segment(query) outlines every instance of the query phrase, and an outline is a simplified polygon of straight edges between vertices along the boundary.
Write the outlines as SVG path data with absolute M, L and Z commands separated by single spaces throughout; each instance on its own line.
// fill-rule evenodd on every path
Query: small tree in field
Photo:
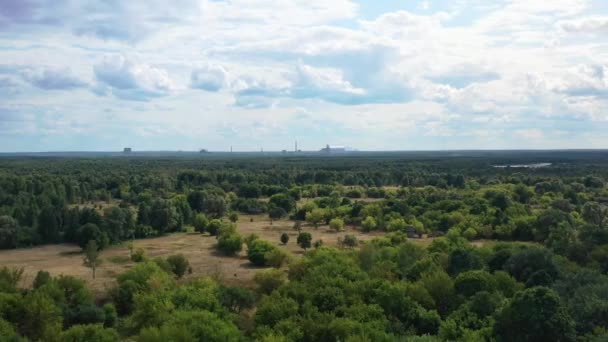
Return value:
M 294 224 L 293 229 L 297 231 L 299 233 L 301 232 L 302 228 L 302 222 L 300 221 L 296 221 Z
M 374 230 L 377 226 L 377 223 L 375 219 L 371 216 L 367 216 L 363 221 L 361 224 L 364 231 L 367 232 Z
M 358 241 L 355 235 L 345 235 L 342 241 L 341 240 L 342 245 L 349 248 L 353 248 L 357 246 L 358 245 Z
M 286 244 L 288 243 L 289 239 L 289 235 L 286 233 L 282 233 L 281 237 L 280 238 L 281 243 L 285 245 Z
M 94 240 L 90 240 L 85 248 L 84 265 L 92 269 L 93 280 L 95 279 L 96 273 L 96 269 L 101 263 L 101 259 L 99 259 L 99 253 L 98 249 L 97 244 Z
M 270 219 L 272 224 L 274 220 L 278 220 L 287 215 L 287 213 L 283 208 L 279 207 L 275 207 L 271 209 L 270 209 L 268 213 Z
M 312 236 L 310 233 L 306 232 L 303 232 L 298 235 L 297 240 L 298 245 L 305 250 L 311 247 Z
M 172 273 L 178 278 L 183 277 L 187 271 L 191 271 L 190 265 L 188 259 L 182 254 L 175 254 L 177 255 L 172 255 L 168 257 L 166 261 L 167 261 L 171 268 Z
M 337 232 L 342 231 L 344 228 L 344 222 L 342 219 L 338 218 L 335 218 L 331 220 L 329 224 L 331 229 L 336 231 Z
M 318 228 L 319 224 L 325 220 L 326 212 L 325 210 L 320 208 L 316 208 L 306 214 L 305 219 L 306 217 L 306 221 L 310 222 L 316 228 Z
M 234 211 L 229 214 L 229 220 L 234 223 L 238 221 L 239 217 L 238 213 Z
M 200 213 L 195 216 L 193 221 L 193 225 L 196 231 L 200 233 L 204 233 L 209 222 L 208 218 L 204 215 L 204 214 Z

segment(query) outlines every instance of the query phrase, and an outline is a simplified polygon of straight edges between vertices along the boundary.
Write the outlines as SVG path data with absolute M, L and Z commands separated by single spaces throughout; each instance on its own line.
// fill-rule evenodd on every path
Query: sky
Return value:
M 350 146 L 360 150 L 528 149 L 608 148 L 608 0 L 440 0 L 436 1 L 396 0 L 145 0 L 0 0 L 0 152 L 53 151 L 115 151 L 127 146 L 137 150 L 229 150 L 248 151 L 293 149 L 295 139 L 302 150 L 318 150 L 326 144 Z

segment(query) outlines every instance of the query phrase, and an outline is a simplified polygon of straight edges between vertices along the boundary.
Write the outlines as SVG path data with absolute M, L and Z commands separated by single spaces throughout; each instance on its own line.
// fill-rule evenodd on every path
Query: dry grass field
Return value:
M 85 280 L 100 295 L 114 284 L 116 275 L 132 267 L 134 263 L 129 258 L 129 251 L 126 245 L 114 246 L 102 251 L 103 264 L 97 269 L 97 277 L 93 280 L 91 270 L 82 265 L 82 254 L 78 246 L 63 244 L 24 249 L 0 251 L 0 266 L 21 267 L 25 269 L 23 285 L 29 286 L 39 270 L 45 270 L 54 275 L 64 274 L 78 277 Z M 253 276 L 259 268 L 252 266 L 247 259 L 245 250 L 235 257 L 229 257 L 219 254 L 215 249 L 216 241 L 215 237 L 193 233 L 178 233 L 167 236 L 133 241 L 136 248 L 144 248 L 149 257 L 166 256 L 178 253 L 184 254 L 190 261 L 194 273 L 186 277 L 212 276 L 227 284 L 246 286 L 251 285 Z M 297 232 L 293 228 L 293 221 L 283 220 L 275 221 L 272 225 L 265 215 L 248 216 L 243 214 L 237 222 L 238 230 L 244 236 L 254 233 L 297 256 L 302 254 L 302 250 L 296 243 Z M 364 234 L 350 227 L 339 233 L 329 230 L 328 226 L 321 226 L 316 229 L 306 224 L 302 230 L 311 232 L 314 241 L 321 239 L 325 245 L 336 246 L 338 238 L 348 234 L 354 234 L 362 241 L 369 240 L 382 235 L 381 232 Z M 288 244 L 284 246 L 280 243 L 280 235 L 285 231 L 291 236 Z M 429 241 L 416 240 L 424 245 Z

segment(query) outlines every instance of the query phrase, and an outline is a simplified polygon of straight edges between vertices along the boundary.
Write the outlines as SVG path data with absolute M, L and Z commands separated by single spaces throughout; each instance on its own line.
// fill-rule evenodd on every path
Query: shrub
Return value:
M 210 235 L 214 236 L 218 234 L 219 230 L 222 228 L 223 224 L 221 220 L 219 219 L 214 219 L 210 221 L 209 222 L 206 228 L 206 231 L 210 233 Z
M 236 254 L 242 250 L 243 239 L 240 234 L 236 233 L 231 233 L 233 234 L 221 235 L 218 240 L 218 249 L 226 255 L 231 256 Z
M 131 255 L 131 259 L 132 261 L 137 263 L 146 261 L 147 259 L 145 250 L 142 248 L 138 248 L 134 250 L 134 251 Z
M 249 244 L 248 250 L 248 258 L 254 265 L 259 266 L 266 266 L 266 255 L 273 250 L 277 248 L 269 242 L 264 240 L 256 239 Z
M 288 243 L 289 239 L 289 235 L 286 233 L 282 233 L 281 237 L 280 238 L 281 243 L 285 245 L 286 244 Z
M 348 234 L 350 235 L 345 235 L 342 241 L 342 245 L 346 247 L 353 248 L 357 246 L 358 245 L 358 241 L 356 237 L 357 236 L 352 235 Z
M 477 231 L 473 228 L 467 228 L 463 233 L 463 237 L 470 241 L 474 239 L 477 235 Z
M 194 217 L 193 221 L 193 225 L 196 231 L 200 233 L 204 233 L 206 230 L 207 226 L 209 223 L 209 221 L 206 215 L 199 213 Z
M 274 248 L 265 255 L 265 265 L 273 267 L 278 268 L 282 267 L 285 263 L 287 263 L 289 259 L 289 255 L 284 251 L 278 248 Z
M 166 261 L 171 265 L 171 271 L 178 279 L 182 277 L 188 271 L 191 273 L 190 265 L 188 259 L 182 254 L 175 254 L 177 255 L 172 255 L 168 257 Z
M 333 218 L 330 222 L 329 224 L 331 229 L 337 231 L 342 231 L 344 228 L 344 222 L 342 219 L 338 218 Z
M 305 250 L 311 247 L 312 236 L 310 233 L 306 232 L 303 232 L 298 235 L 297 240 L 298 245 Z
M 258 290 L 262 293 L 267 294 L 271 293 L 285 283 L 286 279 L 283 271 L 274 269 L 270 269 L 257 272 L 254 277 L 254 281 L 258 286 Z

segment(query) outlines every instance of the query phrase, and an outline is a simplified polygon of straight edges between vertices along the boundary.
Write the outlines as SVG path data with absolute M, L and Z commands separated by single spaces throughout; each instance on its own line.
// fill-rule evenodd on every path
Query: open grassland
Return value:
M 83 265 L 82 260 L 83 256 L 79 247 L 67 244 L 57 244 L 26 249 L 6 250 L 0 251 L 0 266 L 21 267 L 25 269 L 23 285 L 29 286 L 39 270 L 46 270 L 55 276 L 62 274 L 84 278 L 97 293 L 101 294 L 114 284 L 116 276 L 133 266 L 126 244 L 109 247 L 100 254 L 104 262 L 97 270 L 97 277 L 93 280 L 91 270 Z M 183 253 L 189 260 L 194 272 L 186 277 L 212 276 L 227 284 L 245 286 L 251 286 L 253 276 L 260 268 L 252 266 L 246 256 L 246 246 L 239 255 L 232 257 L 224 256 L 216 250 L 216 237 L 194 233 L 177 233 L 167 236 L 133 241 L 135 248 L 144 248 L 148 257 L 165 257 L 172 254 Z M 297 256 L 302 254 L 303 250 L 296 244 L 297 232 L 293 228 L 293 221 L 283 220 L 275 221 L 271 224 L 266 215 L 242 215 L 237 223 L 239 233 L 245 236 L 254 233 Z M 323 240 L 325 245 L 336 246 L 339 238 L 347 234 L 355 234 L 360 241 L 366 241 L 384 234 L 380 232 L 364 233 L 347 226 L 344 232 L 332 232 L 327 225 L 316 228 L 306 225 L 302 229 L 311 233 L 314 241 Z M 291 238 L 285 246 L 280 243 L 280 235 L 286 231 Z M 422 239 L 414 241 L 425 244 L 429 242 Z

